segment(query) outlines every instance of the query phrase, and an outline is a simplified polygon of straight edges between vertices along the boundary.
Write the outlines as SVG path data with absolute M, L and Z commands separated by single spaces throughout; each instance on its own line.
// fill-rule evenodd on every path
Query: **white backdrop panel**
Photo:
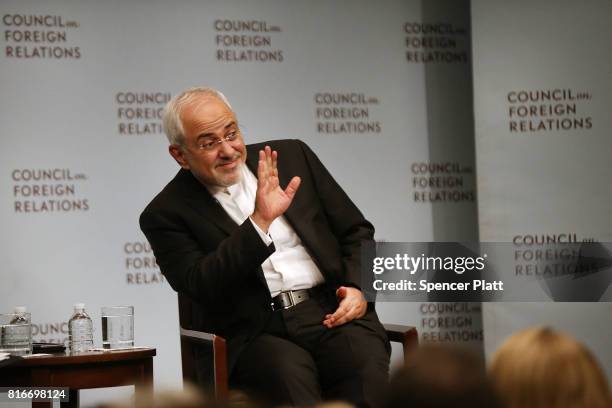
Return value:
M 155 115 L 166 97 L 193 85 L 212 85 L 222 90 L 231 100 L 248 142 L 297 137 L 308 142 L 368 218 L 377 226 L 377 238 L 390 241 L 413 241 L 475 239 L 474 175 L 470 171 L 461 176 L 470 200 L 415 201 L 415 192 L 428 193 L 436 188 L 414 188 L 412 164 L 455 162 L 473 168 L 469 48 L 469 2 L 437 1 L 424 5 L 419 1 L 245 1 L 6 1 L 1 8 L 4 37 L 0 81 L 0 126 L 4 148 L 0 150 L 0 171 L 5 181 L 0 200 L 0 219 L 5 231 L 0 237 L 4 265 L 0 307 L 5 311 L 24 303 L 32 312 L 37 340 L 63 341 L 67 335 L 65 325 L 74 302 L 83 301 L 95 322 L 95 343 L 100 344 L 100 306 L 129 303 L 135 306 L 136 344 L 156 346 L 155 384 L 173 386 L 181 383 L 176 296 L 159 273 L 136 221 L 145 204 L 169 181 L 178 168 L 169 155 Z M 419 28 L 423 22 L 456 28 L 454 34 L 426 34 L 458 43 L 449 49 L 461 56 L 459 62 L 409 62 L 406 53 L 430 50 L 406 46 L 406 36 L 421 38 L 423 34 L 406 32 L 406 23 Z M 420 323 L 433 314 L 427 304 L 379 304 L 382 320 L 418 325 L 421 332 L 433 333 L 445 330 Z M 366 111 L 360 119 L 332 119 L 321 117 L 318 108 L 354 108 Z M 267 38 L 269 45 L 225 46 L 217 43 L 225 34 Z M 318 94 L 362 94 L 368 103 L 349 104 L 316 102 Z M 225 31 L 225 21 L 253 22 L 278 31 Z M 481 334 L 478 306 L 467 314 L 475 321 L 469 328 L 474 334 L 468 342 L 478 345 Z M 84 393 L 83 402 L 89 405 L 118 393 Z M 125 97 L 156 96 L 156 102 L 127 103 Z M 250 51 L 251 60 L 227 61 L 218 58 L 234 58 Z M 153 118 L 128 118 L 137 109 Z M 32 16 L 43 17 L 44 25 L 27 23 Z M 39 180 L 43 171 L 51 171 L 51 179 Z M 252 60 L 260 50 L 267 61 Z
M 610 242 L 612 216 L 610 179 L 612 172 L 610 164 L 612 117 L 609 112 L 612 101 L 612 55 L 609 45 L 612 32 L 609 22 L 612 6 L 609 1 L 593 1 L 579 4 L 568 1 L 507 2 L 478 0 L 472 2 L 474 101 L 479 201 L 480 239 L 491 242 L 508 242 L 528 236 L 539 237 L 575 234 L 578 241 L 589 239 Z M 612 333 L 612 304 L 573 304 L 489 304 L 484 308 L 485 351 L 489 356 L 509 333 L 531 325 L 542 324 L 560 328 L 585 341 L 612 376 L 612 355 L 608 344 Z M 546 94 L 553 94 L 553 100 L 546 100 Z

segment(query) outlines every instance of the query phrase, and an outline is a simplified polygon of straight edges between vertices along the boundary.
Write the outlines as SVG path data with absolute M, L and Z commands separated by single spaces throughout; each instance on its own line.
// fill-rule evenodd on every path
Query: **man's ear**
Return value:
M 179 145 L 173 144 L 169 146 L 169 153 L 183 169 L 189 170 L 190 168 Z

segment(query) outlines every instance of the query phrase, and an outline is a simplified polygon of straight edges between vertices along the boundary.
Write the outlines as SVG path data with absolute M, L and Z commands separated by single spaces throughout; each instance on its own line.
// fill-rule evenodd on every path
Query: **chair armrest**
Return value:
M 412 326 L 393 324 L 383 324 L 388 336 L 389 340 L 393 342 L 397 342 L 402 344 L 404 357 L 404 362 L 407 364 L 411 359 L 413 354 L 418 346 L 418 333 L 416 328 Z
M 185 329 L 181 327 L 180 332 L 181 337 L 198 344 L 208 344 L 209 342 L 213 342 L 215 335 L 210 333 L 194 330 Z
M 185 329 L 181 327 L 180 332 L 181 340 L 187 341 L 198 344 L 212 345 L 213 353 L 214 375 L 214 380 L 215 396 L 219 399 L 226 399 L 228 395 L 228 374 L 227 349 L 226 340 L 221 336 L 201 331 Z

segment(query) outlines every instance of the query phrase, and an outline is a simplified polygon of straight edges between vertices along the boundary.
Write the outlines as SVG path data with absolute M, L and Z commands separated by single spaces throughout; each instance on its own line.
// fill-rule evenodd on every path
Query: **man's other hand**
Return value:
M 326 327 L 331 328 L 336 327 L 364 316 L 367 309 L 367 303 L 361 291 L 357 288 L 340 286 L 336 291 L 336 295 L 339 300 L 339 308 L 332 314 L 326 315 L 323 323 Z
M 289 207 L 300 185 L 301 179 L 297 176 L 292 178 L 284 191 L 280 186 L 277 167 L 278 153 L 272 150 L 267 145 L 264 150 L 259 150 L 259 160 L 257 172 L 257 188 L 255 202 L 255 208 L 251 218 L 266 234 L 270 225 L 275 219 L 283 214 Z

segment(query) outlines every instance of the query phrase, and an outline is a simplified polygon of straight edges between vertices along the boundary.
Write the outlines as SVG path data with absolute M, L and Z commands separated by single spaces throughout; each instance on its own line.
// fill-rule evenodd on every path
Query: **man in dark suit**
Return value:
M 212 88 L 193 88 L 173 98 L 164 110 L 164 128 L 170 142 L 169 152 L 182 168 L 172 181 L 154 198 L 141 215 L 140 224 L 152 247 L 161 270 L 173 288 L 197 303 L 194 319 L 198 329 L 216 333 L 227 338 L 231 381 L 233 385 L 254 392 L 275 404 L 310 405 L 323 399 L 344 399 L 361 406 L 378 406 L 387 381 L 390 349 L 386 335 L 371 304 L 367 303 L 360 289 L 362 284 L 360 264 L 362 242 L 373 240 L 374 229 L 335 181 L 308 146 L 298 140 L 281 140 L 245 147 L 236 117 L 225 97 Z

